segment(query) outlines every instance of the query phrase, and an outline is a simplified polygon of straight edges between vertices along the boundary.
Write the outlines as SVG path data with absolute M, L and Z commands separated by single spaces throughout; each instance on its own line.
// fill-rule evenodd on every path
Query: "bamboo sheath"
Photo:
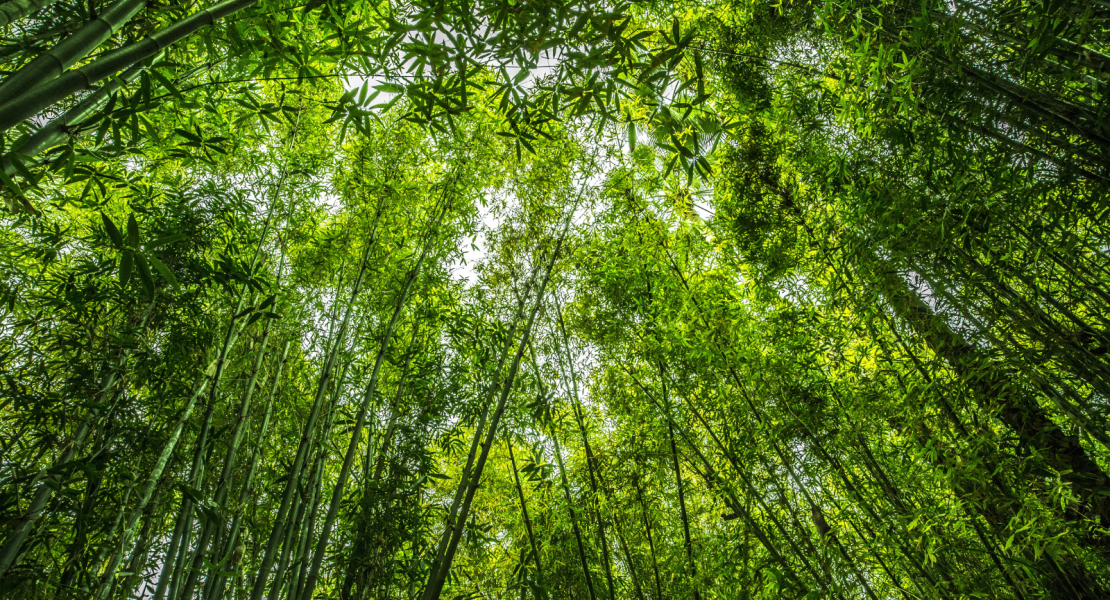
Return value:
M 154 56 L 171 45 L 202 28 L 238 11 L 256 4 L 260 0 L 230 0 L 201 11 L 142 40 L 112 51 L 82 67 L 68 71 L 60 76 L 9 99 L 0 104 L 0 133 L 5 131 L 76 92 L 89 89 L 97 82 Z

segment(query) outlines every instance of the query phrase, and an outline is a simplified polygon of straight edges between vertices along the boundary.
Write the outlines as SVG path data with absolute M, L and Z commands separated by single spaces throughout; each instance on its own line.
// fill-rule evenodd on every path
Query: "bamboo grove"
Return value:
M 817 598 L 1104 598 L 1110 596 L 1110 235 L 1110 4 L 1104 0 L 694 0 L 638 2 L 555 0 L 230 0 L 223 2 L 9 0 L 0 2 L 0 575 L 3 598 L 197 600 Z

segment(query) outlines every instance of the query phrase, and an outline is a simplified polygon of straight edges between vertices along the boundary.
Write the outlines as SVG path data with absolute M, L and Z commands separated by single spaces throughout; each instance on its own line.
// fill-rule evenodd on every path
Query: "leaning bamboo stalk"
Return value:
M 561 343 L 556 342 L 567 368 L 562 373 L 564 380 L 568 379 L 567 374 L 568 370 L 572 403 L 572 410 L 582 438 L 587 460 L 587 468 L 591 489 L 591 494 L 597 518 L 598 531 L 602 552 L 602 557 L 610 599 L 616 599 L 607 535 L 601 508 L 596 473 L 597 462 L 589 442 L 580 406 L 581 402 L 578 391 L 577 376 L 569 346 L 569 339 L 562 316 L 562 309 L 556 294 L 552 294 L 555 304 L 556 319 L 559 326 L 561 337 Z M 700 596 L 695 599 L 700 600 Z
M 243 506 L 248 500 L 253 487 L 254 478 L 258 470 L 258 464 L 262 446 L 267 436 L 283 368 L 286 362 L 291 342 L 286 341 L 272 380 L 269 397 L 257 438 L 257 442 L 252 449 L 250 465 L 239 496 L 239 506 Z M 237 512 L 233 520 L 227 542 L 222 553 L 224 557 L 218 564 L 222 564 L 223 560 L 228 560 L 237 547 L 241 527 L 242 515 Z M 205 598 L 219 599 L 223 592 L 222 586 L 226 579 L 224 575 L 220 574 L 218 569 L 214 569 L 208 576 L 213 579 L 213 584 L 206 589 Z
M 43 480 L 47 475 L 47 469 L 41 469 L 32 481 L 32 487 L 38 486 L 30 504 L 22 519 L 0 549 L 0 579 L 15 562 L 24 542 L 53 495 L 55 488 Z M 70 463 L 83 445 L 85 440 L 99 416 L 96 411 L 90 410 L 83 418 L 73 440 L 55 463 L 56 467 Z M 100 398 L 102 402 L 116 383 L 120 372 L 124 367 L 131 351 L 125 348 L 120 354 L 114 368 L 110 368 L 101 387 Z M 151 302 L 143 312 L 140 328 L 145 325 L 153 307 Z
M 246 431 L 247 419 L 254 393 L 257 386 L 263 360 L 266 354 L 271 333 L 273 321 L 268 319 L 259 345 L 246 391 L 237 409 L 233 434 L 228 446 L 213 501 L 220 509 L 226 509 L 226 502 L 231 482 L 231 477 L 236 465 L 241 444 Z M 187 599 L 192 598 L 192 593 L 202 569 L 205 554 L 212 536 L 218 528 L 223 528 L 222 518 L 218 523 L 212 519 L 208 519 L 204 522 L 197 544 L 189 573 L 181 592 L 180 596 Z M 230 331 L 217 366 L 217 384 L 231 344 L 236 341 L 230 337 Z M 263 238 L 256 250 L 251 267 L 252 271 L 258 263 Z M 277 277 L 279 282 L 284 272 L 285 262 L 285 254 L 283 254 Z M 246 295 L 242 294 L 235 315 L 242 314 L 243 299 Z M 279 191 L 284 181 L 287 170 L 283 169 L 278 184 Z M 210 398 L 210 408 L 215 405 L 215 392 Z M 298 114 L 297 129 L 301 120 Z M 290 140 L 295 138 L 296 128 Z M 270 220 L 267 216 L 267 227 Z
M 140 519 L 152 494 L 154 488 L 159 480 L 175 449 L 187 422 L 198 400 L 210 382 L 206 376 L 200 383 L 182 410 L 162 451 L 152 467 L 139 495 L 139 500 L 128 517 L 113 557 L 105 569 L 100 589 L 96 596 L 101 600 L 105 599 L 115 579 L 118 568 L 122 558 L 124 549 L 130 546 L 130 542 L 137 532 Z
M 546 272 L 537 292 L 536 298 L 506 379 L 501 388 L 501 395 L 492 417 L 473 473 L 470 478 L 467 491 L 443 561 L 439 566 L 439 572 L 432 574 L 424 594 L 424 600 L 438 600 L 450 568 L 454 555 L 463 532 L 462 524 L 466 523 L 473 498 L 481 479 L 486 461 L 494 439 L 500 418 L 504 411 L 525 349 L 529 344 L 529 339 L 536 316 L 543 303 L 546 287 L 550 280 L 552 271 L 569 231 L 573 215 L 585 189 L 584 183 L 571 209 L 567 214 L 565 223 L 546 268 Z
M 162 600 L 168 588 L 171 576 L 173 574 L 176 557 L 179 553 L 179 547 L 185 531 L 186 521 L 180 517 L 176 519 L 170 542 L 165 554 L 153 596 L 153 600 Z
M 523 518 L 526 528 L 530 545 L 533 555 L 536 569 L 538 582 L 542 584 L 544 580 L 542 565 L 537 543 L 534 535 L 533 528 L 517 467 L 513 450 L 512 435 L 510 432 L 506 437 L 506 444 L 508 449 L 515 485 L 520 503 Z
M 27 16 L 43 9 L 58 1 L 56 0 L 10 0 L 0 5 L 0 27 L 5 27 L 10 24 L 22 19 Z
M 0 82 L 0 105 L 17 99 L 22 95 L 32 92 L 34 88 L 58 77 L 67 69 L 89 54 L 115 33 L 140 10 L 147 4 L 149 0 L 118 0 L 71 35 L 50 49 L 37 56 L 24 66 Z
M 335 361 L 342 347 L 355 303 L 360 293 L 376 238 L 383 206 L 379 203 L 372 231 L 363 254 L 358 275 L 354 285 L 341 323 L 324 364 L 311 410 L 302 432 L 300 442 L 292 465 L 269 541 L 265 550 L 251 594 L 251 600 L 260 600 L 265 591 L 266 584 L 285 530 L 290 506 L 304 466 L 315 431 L 317 421 L 322 408 L 328 383 L 331 379 Z
M 28 138 L 19 148 L 11 153 L 27 157 L 32 157 L 63 142 L 70 137 L 70 131 L 81 125 L 107 103 L 111 96 L 122 87 L 121 83 L 131 83 L 141 75 L 149 66 L 143 62 L 127 69 L 118 77 L 110 80 L 94 92 L 81 99 L 75 106 L 43 126 Z M 9 177 L 17 171 L 10 155 L 5 155 L 0 160 L 0 166 Z
M 804 564 L 811 573 L 816 573 L 808 560 L 766 504 L 762 496 L 751 482 L 743 469 L 716 436 L 715 432 L 707 428 L 709 434 L 723 454 L 728 458 L 744 485 L 746 491 L 754 497 L 775 526 L 787 541 L 794 553 Z M 747 524 L 757 536 L 765 549 L 784 570 L 789 577 L 799 586 L 805 588 L 805 584 L 756 521 L 749 511 L 745 510 L 741 512 Z M 709 477 L 721 483 L 722 490 L 734 506 L 740 507 L 739 497 L 723 479 L 716 474 L 716 470 L 693 442 L 688 444 L 703 464 Z M 654 404 L 658 405 L 653 395 L 628 368 L 623 368 L 634 383 Z M 676 427 L 682 437 L 688 438 L 688 433 L 680 427 Z M 821 578 L 813 577 L 820 582 Z
M 91 88 L 95 83 L 153 56 L 162 50 L 204 27 L 238 11 L 256 4 L 259 0 L 230 0 L 198 12 L 142 40 L 112 51 L 82 67 L 69 71 L 62 75 L 0 105 L 0 133 L 5 131 L 74 93 Z
M 407 275 L 402 289 L 398 296 L 389 322 L 380 345 L 373 369 L 366 387 L 340 472 L 313 556 L 312 565 L 305 583 L 302 598 L 311 598 L 313 594 L 332 529 L 338 513 L 347 479 L 355 459 L 371 401 L 375 395 L 381 370 L 389 345 L 403 309 L 439 231 L 440 226 L 452 203 L 450 197 L 443 202 L 442 207 L 430 227 L 427 239 L 416 263 Z
M 944 359 L 958 376 L 970 385 L 976 399 L 986 410 L 997 412 L 999 420 L 1017 434 L 1022 441 L 1039 450 L 1047 463 L 1062 473 L 1062 478 L 1073 486 L 1084 508 L 1103 525 L 1110 523 L 1110 478 L 1080 444 L 1078 438 L 1063 430 L 1033 397 L 1012 383 L 1013 378 L 958 335 L 919 298 L 896 273 L 876 259 L 877 264 L 871 270 L 881 290 L 895 314 L 923 338 L 936 355 Z
M 595 600 L 596 596 L 583 540 L 572 498 L 561 449 L 554 423 L 551 423 L 551 434 L 560 475 L 564 496 L 571 521 L 572 531 L 575 537 L 577 550 L 590 599 Z
M 320 504 L 319 500 L 322 493 L 323 472 L 329 455 L 328 441 L 338 410 L 338 404 L 350 365 L 350 360 L 345 365 L 334 387 L 330 405 L 329 415 L 319 437 L 315 470 L 310 478 L 311 500 L 311 509 L 301 524 L 302 530 L 294 556 L 294 565 L 298 566 L 290 582 L 287 597 L 291 600 L 297 599 L 306 583 L 309 568 L 308 553 L 312 543 L 312 535 L 317 519 L 317 513 Z
M 390 415 L 386 430 L 379 445 L 375 443 L 374 435 L 368 444 L 363 466 L 363 477 L 364 485 L 374 482 L 380 481 L 400 414 L 399 403 L 403 393 L 413 358 L 416 353 L 416 341 L 420 324 L 417 320 L 414 326 L 403 368 L 392 401 L 389 405 Z M 359 565 L 355 557 L 367 547 L 370 532 L 367 527 L 360 527 L 351 546 L 352 558 L 349 562 L 342 586 L 341 597 L 347 599 L 358 575 Z M 297 595 L 289 599 L 296 600 L 300 595 L 299 591 Z M 302 575 L 301 583 L 303 588 L 304 575 Z
M 219 509 L 224 511 L 232 475 L 236 465 L 240 447 L 245 433 L 247 421 L 246 417 L 249 412 L 270 337 L 272 320 L 267 323 L 256 355 L 247 389 L 237 411 L 234 431 L 226 452 L 222 469 L 213 501 Z M 190 598 L 202 569 L 205 554 L 212 535 L 223 523 L 218 523 L 211 518 L 204 522 L 195 550 L 190 571 L 180 595 L 184 598 Z
M 496 383 L 490 386 L 489 398 L 485 399 L 482 412 L 475 429 L 468 457 L 447 516 L 444 531 L 437 546 L 429 572 L 429 581 L 439 570 L 445 557 L 452 534 L 457 522 L 456 518 L 469 482 L 471 473 L 489 414 L 490 405 L 496 389 Z M 541 269 L 541 263 L 537 262 L 531 273 L 519 298 L 507 334 L 505 343 L 500 351 L 497 364 L 493 372 L 499 375 L 507 358 L 520 321 L 524 312 L 527 298 Z
M 655 550 L 653 535 L 646 502 L 643 496 L 643 490 L 638 475 L 634 475 L 634 485 L 642 513 L 642 518 L 649 545 L 650 556 L 652 563 L 656 593 L 656 598 L 664 598 L 661 588 L 661 580 Z
M 684 548 L 691 571 L 690 578 L 693 582 L 695 600 L 700 600 L 701 596 L 697 586 L 697 567 L 694 556 L 685 496 L 685 486 L 682 475 L 670 412 L 670 403 L 668 390 L 664 376 L 662 363 L 660 363 L 661 388 L 664 401 L 664 408 L 668 413 L 668 439 L 671 452 L 672 466 L 676 482 L 684 540 Z

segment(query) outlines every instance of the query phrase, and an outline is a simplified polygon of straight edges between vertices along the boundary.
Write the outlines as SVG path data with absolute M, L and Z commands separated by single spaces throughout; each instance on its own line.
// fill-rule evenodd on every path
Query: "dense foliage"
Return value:
M 0 594 L 4 597 L 187 600 L 522 598 L 1107 598 L 1110 589 L 1110 83 L 1110 3 L 1037 0 L 723 0 L 619 3 L 566 0 L 234 0 L 213 4 L 148 0 L 7 0 L 0 8 L 0 534 Z

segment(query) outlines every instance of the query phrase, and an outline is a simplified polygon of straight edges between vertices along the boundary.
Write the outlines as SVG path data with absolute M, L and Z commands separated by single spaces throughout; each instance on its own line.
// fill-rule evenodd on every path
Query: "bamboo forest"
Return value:
M 0 0 L 0 597 L 21 600 L 327 600 L 1110 599 L 1110 0 Z

